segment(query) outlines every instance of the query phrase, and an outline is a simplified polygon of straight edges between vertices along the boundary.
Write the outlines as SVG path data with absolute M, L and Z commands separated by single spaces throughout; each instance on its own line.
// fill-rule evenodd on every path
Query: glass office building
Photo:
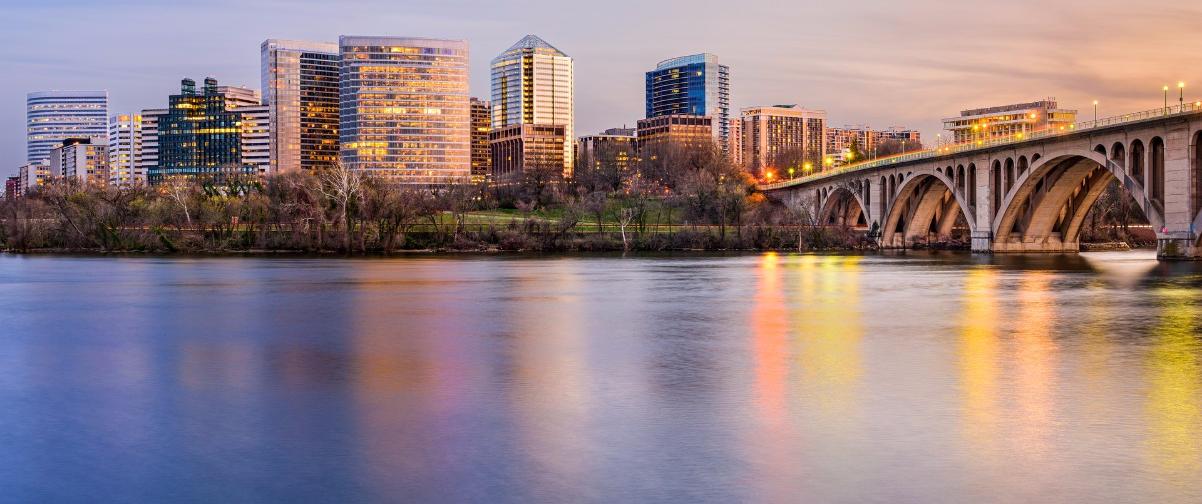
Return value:
M 261 74 L 263 103 L 269 107 L 271 172 L 282 173 L 331 165 L 338 159 L 339 129 L 339 49 L 337 44 L 330 43 L 269 39 L 261 44 Z
M 106 91 L 53 91 L 35 92 L 27 94 L 27 163 L 44 164 L 48 163 L 52 149 L 62 145 L 64 140 L 76 138 L 87 138 L 99 143 L 107 143 L 108 115 L 108 99 Z
M 197 92 L 195 81 L 185 78 L 181 83 L 181 94 L 170 96 L 167 114 L 158 117 L 157 129 L 158 157 L 157 165 L 149 170 L 148 178 L 151 183 L 158 183 L 168 178 L 180 176 L 194 177 L 245 174 L 258 174 L 258 167 L 243 162 L 243 140 L 242 129 L 243 113 L 238 110 L 237 104 L 250 104 L 256 102 L 257 94 L 244 88 L 231 88 L 239 92 L 231 92 L 229 88 L 219 89 L 216 79 L 206 78 L 201 92 Z
M 646 73 L 646 119 L 669 115 L 709 116 L 713 119 L 712 123 L 714 138 L 726 150 L 729 146 L 730 99 L 729 66 L 718 64 L 716 55 L 704 53 L 670 59 L 660 62 L 655 69 Z
M 563 176 L 570 176 L 574 161 L 574 63 L 573 59 L 537 36 L 527 35 L 491 61 L 492 126 L 494 130 L 520 125 L 562 126 L 564 130 L 563 159 Z
M 340 41 L 340 156 L 345 166 L 403 183 L 434 184 L 468 179 L 470 175 L 470 123 L 468 81 L 468 45 L 466 41 L 402 37 L 341 36 Z

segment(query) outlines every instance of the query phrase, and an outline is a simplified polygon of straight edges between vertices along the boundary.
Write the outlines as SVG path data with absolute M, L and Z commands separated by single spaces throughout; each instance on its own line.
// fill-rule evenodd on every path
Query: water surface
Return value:
M 1202 502 L 1202 267 L 1158 264 L 1148 252 L 1044 257 L 911 254 L 861 257 L 806 255 L 587 257 L 437 257 L 349 260 L 336 259 L 0 257 L 0 500 L 78 502 L 1102 502 Z

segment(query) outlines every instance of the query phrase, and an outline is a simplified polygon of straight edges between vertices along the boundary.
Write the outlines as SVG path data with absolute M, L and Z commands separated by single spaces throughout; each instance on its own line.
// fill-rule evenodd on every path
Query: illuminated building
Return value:
M 140 162 L 142 141 L 142 120 L 140 115 L 134 114 L 121 114 L 110 117 L 109 122 L 108 145 L 109 167 L 109 184 L 118 187 L 129 187 L 146 183 L 146 174 Z
M 48 163 L 51 150 L 61 145 L 64 140 L 72 138 L 89 138 L 104 144 L 107 134 L 108 108 L 107 91 L 53 91 L 35 92 L 27 94 L 27 163 Z
M 18 176 L 22 193 L 25 194 L 30 190 L 44 185 L 50 179 L 50 169 L 48 161 L 47 163 L 32 163 L 21 166 L 18 171 Z
M 77 180 L 83 183 L 102 186 L 107 185 L 109 179 L 108 166 L 108 145 L 92 143 L 92 138 L 65 139 L 61 145 L 52 149 L 49 160 L 51 176 Z
M 143 109 L 140 115 L 141 119 L 140 134 L 141 138 L 136 160 L 138 171 L 146 182 L 149 182 L 149 173 L 157 168 L 159 148 L 159 123 L 161 118 L 167 114 L 168 109 Z
M 511 183 L 520 180 L 523 175 L 534 172 L 552 173 L 556 176 L 561 176 L 564 164 L 564 147 L 566 130 L 563 125 L 516 124 L 502 128 L 494 129 L 489 133 L 492 164 L 492 175 L 499 183 Z
M 580 137 L 577 142 L 578 148 L 577 169 L 593 169 L 600 168 L 603 163 L 612 162 L 619 170 L 624 171 L 633 167 L 637 150 L 637 139 L 634 129 L 622 128 L 612 128 L 600 134 Z
M 491 61 L 492 128 L 496 130 L 516 125 L 549 125 L 562 126 L 564 131 L 562 173 L 564 177 L 570 177 L 574 161 L 574 63 L 571 57 L 534 35 L 527 35 Z
M 726 151 L 729 156 L 732 163 L 736 166 L 743 166 L 742 119 L 740 118 L 729 119 L 729 131 L 728 142 L 726 147 Z
M 331 166 L 337 161 L 339 150 L 339 46 L 333 43 L 269 39 L 261 44 L 261 71 L 263 103 L 269 107 L 269 126 L 270 136 L 269 157 L 271 164 L 270 173 L 283 173 Z
M 491 152 L 489 136 L 491 129 L 491 102 L 472 97 L 470 101 L 471 123 L 471 176 L 474 181 L 481 181 L 491 173 Z
M 666 115 L 637 121 L 637 146 L 640 152 L 649 152 L 653 153 L 666 149 L 695 150 L 705 148 L 713 144 L 712 125 L 712 118 L 706 116 L 684 115 Z
M 964 110 L 956 117 L 943 119 L 944 130 L 952 132 L 953 142 L 964 143 L 976 141 L 985 141 L 996 138 L 1006 138 L 1033 131 L 1069 129 L 1075 123 L 1077 111 L 1059 108 L 1057 102 L 1053 97 L 1033 102 Z
M 468 179 L 470 175 L 470 118 L 468 88 L 468 45 L 466 41 L 400 37 L 376 37 L 342 36 L 340 40 L 340 157 L 347 168 L 390 179 L 395 182 L 415 184 L 435 184 Z
M 191 79 L 181 80 L 181 94 L 170 96 L 167 114 L 159 116 L 157 125 L 158 163 L 147 172 L 150 183 L 158 183 L 167 178 L 180 176 L 189 177 L 261 174 L 265 168 L 263 152 L 254 152 L 246 135 L 246 122 L 265 121 L 266 107 L 259 105 L 258 92 L 246 88 L 225 86 L 220 88 L 214 78 L 206 78 L 201 92 L 197 92 L 195 82 Z M 252 144 L 265 151 L 266 142 Z
M 807 110 L 791 104 L 748 108 L 742 111 L 742 160 L 746 169 L 757 176 L 765 176 L 774 166 L 784 170 L 791 168 L 804 174 L 806 170 L 820 169 L 826 148 L 826 111 Z
M 646 95 L 646 119 L 668 115 L 683 115 L 706 116 L 713 118 L 712 131 L 714 138 L 724 149 L 728 147 L 729 137 L 730 105 L 729 67 L 718 63 L 715 54 L 702 53 L 674 58 L 663 61 L 645 75 Z
M 863 125 L 845 126 L 840 128 L 830 127 L 826 128 L 826 153 L 835 156 L 842 156 L 855 143 L 862 153 L 875 155 L 878 149 L 883 143 L 891 141 L 905 142 L 905 151 L 921 148 L 921 135 L 917 130 L 895 127 L 879 130 Z

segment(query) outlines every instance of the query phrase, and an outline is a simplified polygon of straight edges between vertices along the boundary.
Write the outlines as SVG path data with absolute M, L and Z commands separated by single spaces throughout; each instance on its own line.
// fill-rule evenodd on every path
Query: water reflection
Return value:
M 1018 319 L 1013 341 L 1015 351 L 1012 363 L 1015 367 L 1015 406 L 1017 410 L 1012 418 L 1017 424 L 1013 439 L 1026 455 L 1035 458 L 1045 457 L 1049 449 L 1049 436 L 1056 427 L 1053 416 L 1056 403 L 1058 349 L 1050 331 L 1057 325 L 1056 299 L 1051 290 L 1053 275 L 1047 272 L 1038 271 L 1024 274 L 1018 286 L 1018 301 L 1016 309 Z
M 1161 480 L 1174 491 L 1196 484 L 1199 472 L 1202 468 L 1202 377 L 1200 373 L 1199 356 L 1202 349 L 1198 339 L 1199 321 L 1199 294 L 1197 289 L 1164 287 L 1154 290 L 1161 312 L 1151 320 L 1153 325 L 1152 346 L 1147 355 L 1147 375 L 1148 387 L 1146 409 L 1149 419 L 1148 454 L 1157 473 L 1162 474 Z
M 822 414 L 822 420 L 844 428 L 850 428 L 858 398 L 855 390 L 861 373 L 860 340 L 863 336 L 862 317 L 859 306 L 859 257 L 827 256 L 806 256 L 799 267 L 800 284 L 799 307 L 797 322 L 798 353 L 801 372 L 801 393 L 811 401 L 816 402 Z
M 997 434 L 998 396 L 997 384 L 999 356 L 998 329 L 999 322 L 997 285 L 999 274 L 991 269 L 977 268 L 968 272 L 965 281 L 959 356 L 962 392 L 964 397 L 964 426 L 972 444 L 978 446 L 995 438 Z

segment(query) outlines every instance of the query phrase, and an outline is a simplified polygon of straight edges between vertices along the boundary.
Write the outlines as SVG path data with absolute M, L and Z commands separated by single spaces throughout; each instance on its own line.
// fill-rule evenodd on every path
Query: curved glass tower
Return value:
M 107 143 L 108 125 L 108 99 L 106 90 L 97 91 L 54 91 L 34 92 L 27 94 L 27 162 L 33 164 L 45 164 L 49 162 L 51 150 L 57 146 L 61 146 L 65 139 L 87 138 L 99 143 Z
M 684 115 L 707 116 L 712 118 L 714 137 L 725 150 L 729 140 L 730 102 L 729 67 L 718 63 L 715 54 L 702 53 L 669 59 L 659 63 L 655 69 L 646 73 L 646 119 L 669 115 Z

